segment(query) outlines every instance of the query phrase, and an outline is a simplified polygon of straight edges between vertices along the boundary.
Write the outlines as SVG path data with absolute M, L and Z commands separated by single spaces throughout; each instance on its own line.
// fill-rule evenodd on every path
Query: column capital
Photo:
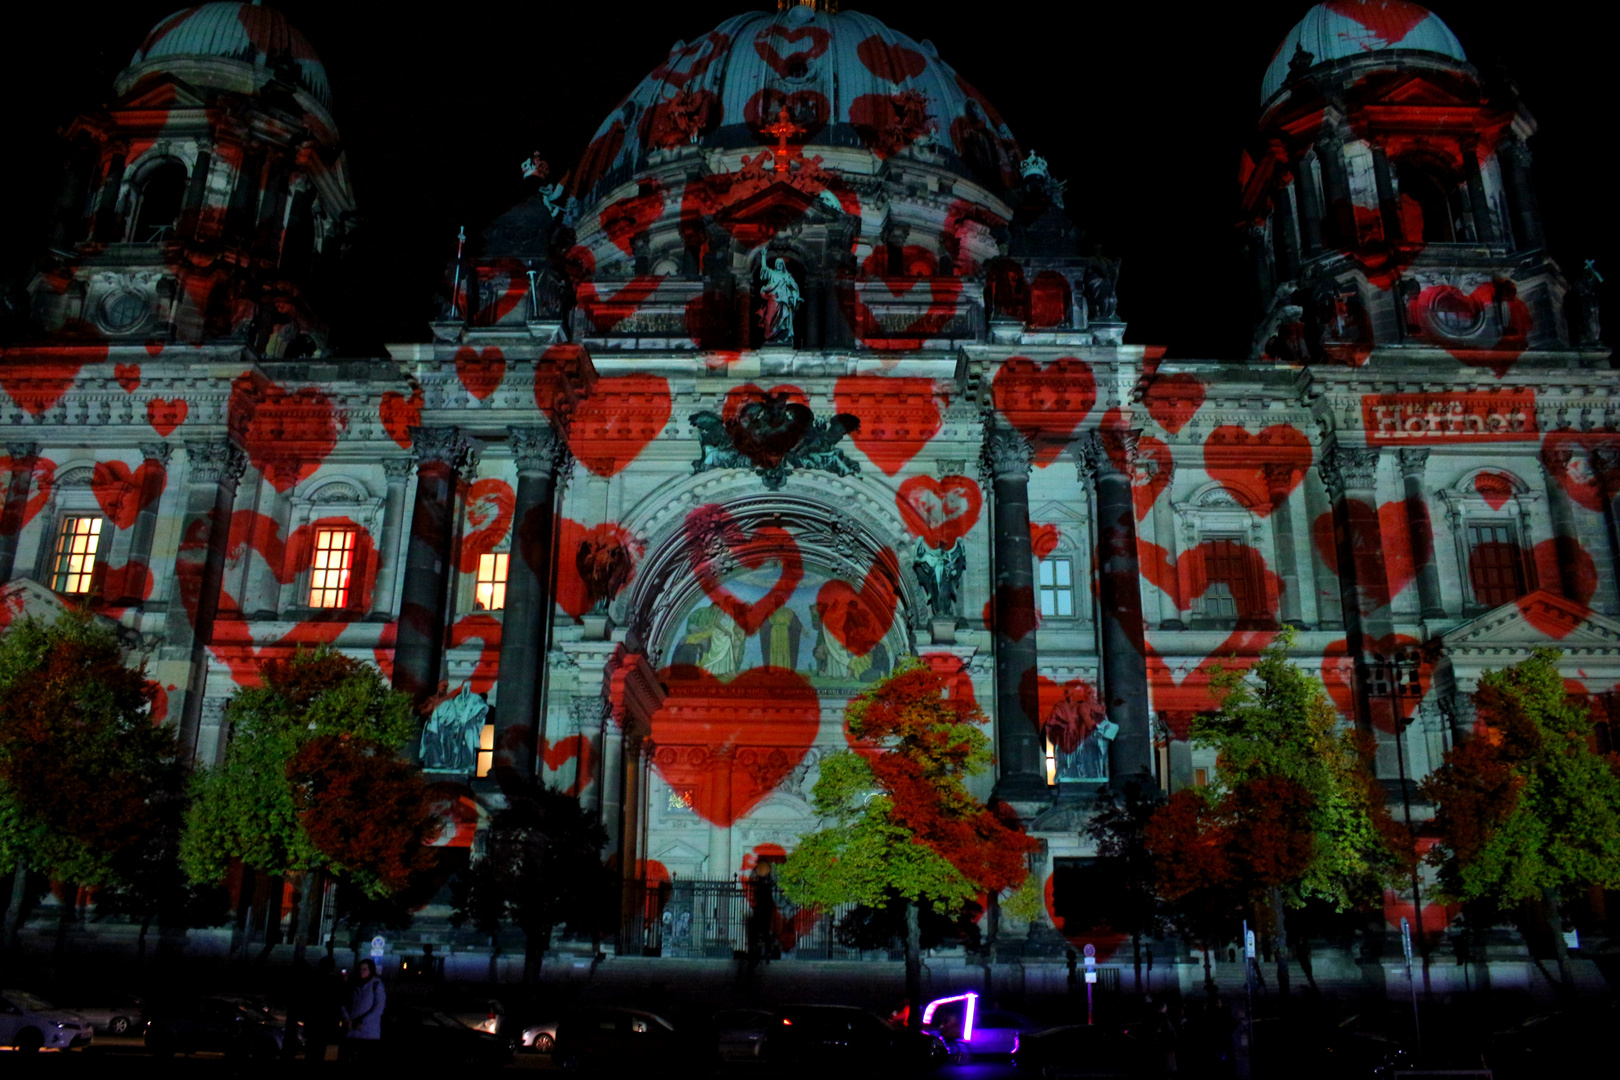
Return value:
M 1335 497 L 1341 497 L 1350 492 L 1371 492 L 1375 486 L 1377 466 L 1381 455 L 1378 450 L 1336 447 L 1322 455 L 1318 465 L 1319 472 L 1326 486 Z
M 997 425 L 987 427 L 980 461 L 981 477 L 988 480 L 1013 479 L 1027 480 L 1033 464 L 1034 451 L 1027 439 L 1015 430 Z
M 166 466 L 170 459 L 172 451 L 171 443 L 160 442 L 144 442 L 137 445 L 144 460 L 155 461 Z
M 413 427 L 409 428 L 419 470 L 434 465 L 442 465 L 453 471 L 459 471 L 476 462 L 478 457 L 474 443 L 457 427 Z
M 1278 462 L 1270 462 L 1262 465 L 1268 496 L 1274 506 L 1284 503 L 1296 485 L 1296 478 L 1303 468 L 1298 464 Z
M 1076 458 L 1078 479 L 1096 481 L 1112 475 L 1128 480 L 1137 460 L 1139 433 L 1123 429 L 1104 430 L 1092 429 L 1076 440 L 1077 454 Z
M 387 482 L 389 485 L 406 483 L 415 470 L 416 464 L 414 457 L 387 457 L 382 462 Z
M 558 431 L 549 425 L 513 426 L 508 428 L 510 449 L 520 473 L 552 474 L 563 463 L 568 453 L 566 442 Z
M 29 442 L 6 443 L 6 451 L 14 463 L 31 462 L 36 459 L 41 449 L 40 444 Z
M 197 441 L 187 441 L 185 445 L 190 469 L 190 481 L 197 483 L 223 486 L 227 484 L 234 488 L 244 473 L 247 465 L 247 457 L 239 447 L 228 441 L 211 442 Z
M 1430 453 L 1429 448 L 1411 447 L 1398 449 L 1398 459 L 1403 479 L 1422 479 Z
M 1603 445 L 1590 450 L 1588 457 L 1592 470 L 1602 484 L 1605 491 L 1612 497 L 1620 493 L 1620 446 L 1610 445 Z

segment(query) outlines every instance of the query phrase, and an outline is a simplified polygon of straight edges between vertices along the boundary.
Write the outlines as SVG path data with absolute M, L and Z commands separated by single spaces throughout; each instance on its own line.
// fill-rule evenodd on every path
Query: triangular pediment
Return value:
M 842 210 L 834 208 L 816 194 L 808 193 L 786 182 L 776 182 L 726 207 L 714 220 L 732 226 L 744 224 L 775 224 L 783 222 L 799 222 L 807 224 L 830 224 L 843 218 Z
M 1516 601 L 1500 606 L 1452 630 L 1442 638 L 1446 651 L 1453 654 L 1518 652 L 1545 646 L 1555 647 L 1569 653 L 1620 653 L 1620 620 L 1593 612 L 1585 606 L 1546 590 L 1538 590 Z
M 1474 104 L 1418 73 L 1409 73 L 1406 77 L 1386 86 L 1379 95 L 1378 103 L 1382 105 L 1412 105 L 1419 104 L 1464 106 Z
M 51 624 L 70 608 L 56 592 L 29 578 L 17 578 L 0 588 L 0 629 L 26 617 L 32 617 L 43 623 Z M 110 626 L 116 625 L 114 621 L 98 615 L 97 621 Z
M 194 108 L 205 107 L 207 103 L 199 93 L 185 81 L 171 76 L 165 79 L 142 82 L 143 89 L 135 96 L 119 103 L 120 110 Z

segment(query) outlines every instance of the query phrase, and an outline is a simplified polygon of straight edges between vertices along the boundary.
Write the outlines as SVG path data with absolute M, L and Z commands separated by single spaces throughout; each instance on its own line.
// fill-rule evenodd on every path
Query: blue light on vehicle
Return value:
M 938 1007 L 951 1002 L 965 1001 L 964 1019 L 961 1039 L 965 1042 L 971 1042 L 976 1011 L 977 994 L 973 992 L 938 999 L 929 1003 L 923 1013 L 922 1022 L 925 1026 L 930 1024 Z

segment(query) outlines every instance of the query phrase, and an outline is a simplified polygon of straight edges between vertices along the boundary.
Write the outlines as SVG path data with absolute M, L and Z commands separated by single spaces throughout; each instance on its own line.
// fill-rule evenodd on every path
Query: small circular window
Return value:
M 1474 299 L 1453 288 L 1448 288 L 1436 294 L 1429 306 L 1430 322 L 1435 332 L 1446 337 L 1457 338 L 1471 336 L 1482 327 L 1484 320 L 1484 308 Z
M 110 333 L 120 334 L 134 331 L 147 321 L 151 309 L 147 297 L 133 289 L 121 288 L 104 297 L 99 305 L 99 321 L 103 329 Z

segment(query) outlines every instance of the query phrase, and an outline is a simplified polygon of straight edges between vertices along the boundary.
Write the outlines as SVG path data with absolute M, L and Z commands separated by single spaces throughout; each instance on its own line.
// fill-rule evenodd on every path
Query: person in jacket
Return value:
M 349 1027 L 343 1045 L 344 1057 L 350 1060 L 366 1060 L 374 1057 L 382 1035 L 382 1018 L 386 1003 L 386 995 L 373 961 L 369 959 L 362 959 L 356 969 L 357 982 L 352 989 L 349 1005 L 343 1012 Z

